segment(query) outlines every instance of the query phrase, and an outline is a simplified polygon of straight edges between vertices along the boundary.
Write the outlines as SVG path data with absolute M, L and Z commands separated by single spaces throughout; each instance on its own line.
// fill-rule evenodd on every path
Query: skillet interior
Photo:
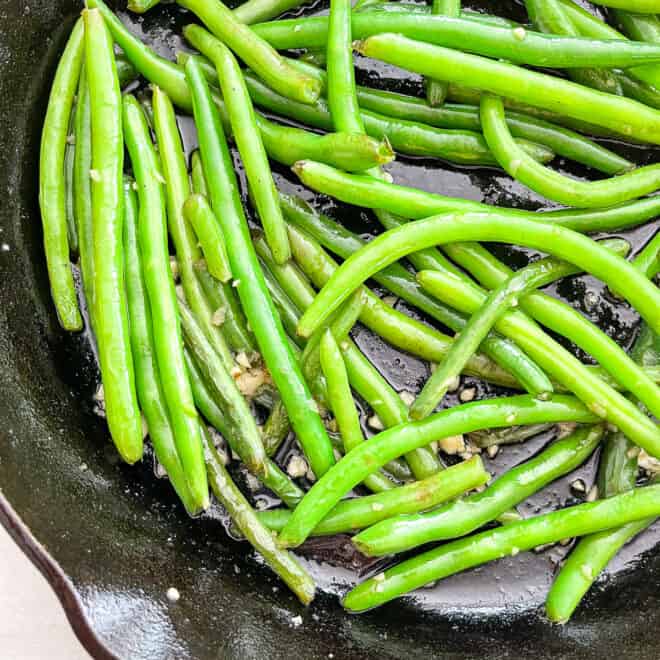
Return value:
M 521 556 L 454 578 L 412 600 L 398 601 L 367 615 L 353 616 L 341 612 L 335 595 L 361 571 L 372 570 L 336 540 L 315 544 L 306 551 L 312 568 L 327 592 L 305 611 L 245 549 L 226 535 L 219 510 L 192 522 L 176 506 L 167 486 L 154 478 L 150 459 L 132 470 L 118 464 L 104 426 L 92 411 L 97 370 L 85 336 L 66 336 L 57 325 L 50 300 L 41 246 L 36 183 L 39 132 L 54 67 L 79 5 L 72 1 L 33 0 L 30 4 L 9 0 L 0 11 L 0 164 L 3 205 L 0 209 L 0 487 L 4 496 L 2 520 L 56 588 L 78 633 L 96 657 L 149 658 L 412 658 L 597 657 L 656 658 L 660 636 L 658 598 L 660 561 L 649 552 L 659 535 L 657 527 L 626 550 L 567 627 L 551 626 L 538 614 L 559 550 Z M 535 208 L 539 201 L 493 171 L 449 168 L 436 162 L 402 159 L 390 169 L 397 180 L 457 195 Z M 366 330 L 359 330 L 355 339 L 391 378 L 395 388 L 416 391 L 425 376 L 425 366 L 382 347 Z M 636 316 L 607 297 L 590 315 L 627 347 L 635 336 Z M 170 45 L 169 28 L 181 19 L 178 11 L 169 7 L 137 23 L 137 28 L 156 41 L 164 54 Z M 314 203 L 365 234 L 373 225 L 367 216 L 319 197 Z M 556 506 L 570 497 L 566 479 L 533 498 L 529 512 Z M 582 308 L 585 291 L 601 291 L 599 284 L 584 276 L 562 286 L 558 293 Z M 538 450 L 548 438 L 537 438 L 521 448 L 501 453 L 489 467 L 498 471 Z M 381 68 L 376 82 L 399 88 L 412 85 L 394 70 Z M 278 169 L 278 183 L 289 190 L 302 191 L 284 169 Z M 652 232 L 649 226 L 627 236 L 639 249 Z M 175 606 L 168 603 L 164 593 L 174 585 L 183 596 Z M 638 163 L 656 159 L 652 151 L 633 150 Z M 515 3 L 500 3 L 500 13 L 513 15 L 521 10 Z M 504 252 L 510 263 L 525 263 L 525 252 Z M 592 462 L 581 471 L 588 479 L 594 470 Z M 479 395 L 488 396 L 494 392 L 480 388 Z

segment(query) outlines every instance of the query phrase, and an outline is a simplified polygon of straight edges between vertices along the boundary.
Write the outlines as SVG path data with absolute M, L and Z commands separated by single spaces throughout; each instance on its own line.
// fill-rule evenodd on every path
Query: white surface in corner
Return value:
M 17 547 L 4 528 L 0 526 L 0 656 L 7 660 L 89 660 L 89 656 L 74 635 L 58 600 L 41 574 Z

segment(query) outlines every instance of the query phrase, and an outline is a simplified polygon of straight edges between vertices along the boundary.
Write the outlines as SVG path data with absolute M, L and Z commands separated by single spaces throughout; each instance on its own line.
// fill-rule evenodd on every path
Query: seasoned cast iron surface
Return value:
M 651 550 L 659 535 L 657 526 L 621 553 L 569 626 L 552 626 L 541 617 L 543 598 L 564 548 L 522 555 L 443 581 L 441 585 L 362 616 L 347 615 L 339 608 L 337 595 L 357 579 L 383 566 L 354 555 L 346 538 L 310 542 L 302 552 L 322 588 L 315 604 L 305 611 L 246 547 L 227 536 L 221 511 L 214 509 L 201 520 L 189 520 L 174 500 L 167 484 L 154 478 L 151 456 L 132 469 L 118 463 L 103 421 L 96 416 L 92 399 L 98 375 L 87 337 L 66 335 L 57 325 L 47 287 L 37 203 L 37 165 L 40 128 L 55 65 L 79 7 L 79 2 L 59 0 L 5 1 L 0 7 L 0 164 L 2 203 L 0 209 L 0 488 L 8 501 L 0 502 L 1 519 L 55 586 L 79 635 L 95 656 L 138 659 L 182 658 L 453 658 L 656 658 L 660 635 L 660 567 Z M 389 168 L 397 181 L 458 196 L 534 209 L 543 202 L 495 170 L 448 167 L 439 161 L 401 158 Z M 627 348 L 634 339 L 638 318 L 590 277 L 577 277 L 552 291 L 575 305 Z M 354 338 L 398 388 L 416 392 L 428 375 L 426 366 L 385 347 L 367 330 L 357 329 Z M 182 43 L 172 32 L 187 19 L 171 5 L 138 19 L 121 16 L 166 56 Z M 370 216 L 303 190 L 285 168 L 277 168 L 277 183 L 285 190 L 296 192 L 353 229 L 367 235 L 377 228 Z M 418 94 L 420 81 L 391 68 L 359 59 L 359 79 Z M 525 515 L 538 513 L 571 502 L 568 484 L 575 476 L 551 485 L 520 508 Z M 519 447 L 502 451 L 487 467 L 496 473 L 540 450 L 550 437 L 540 436 Z M 531 253 L 498 247 L 496 252 L 513 265 L 525 264 Z M 503 15 L 522 16 L 517 2 L 486 3 Z M 649 226 L 624 235 L 639 249 L 653 232 Z M 657 159 L 652 149 L 627 148 L 639 164 Z M 189 120 L 181 121 L 188 148 L 196 146 Z M 164 596 L 170 586 L 180 589 L 181 601 L 171 605 Z M 594 474 L 595 458 L 578 472 L 589 483 Z M 498 394 L 476 383 L 480 397 Z M 597 305 L 590 304 L 589 291 L 599 294 Z

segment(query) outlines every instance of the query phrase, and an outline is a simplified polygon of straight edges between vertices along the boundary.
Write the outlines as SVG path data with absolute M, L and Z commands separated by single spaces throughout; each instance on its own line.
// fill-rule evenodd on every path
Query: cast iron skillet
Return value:
M 1 204 L 0 209 L 0 520 L 53 585 L 82 644 L 97 658 L 165 659 L 258 658 L 526 658 L 657 658 L 660 641 L 660 563 L 651 551 L 658 535 L 652 530 L 626 550 L 567 627 L 552 626 L 542 618 L 540 606 L 562 549 L 531 553 L 450 579 L 412 599 L 400 600 L 369 614 L 351 617 L 339 608 L 336 595 L 361 574 L 380 568 L 356 557 L 343 538 L 308 545 L 305 556 L 324 589 L 313 606 L 305 611 L 242 546 L 227 537 L 219 510 L 193 522 L 177 507 L 166 485 L 154 478 L 150 458 L 132 470 L 118 464 L 103 423 L 94 415 L 91 398 L 98 375 L 86 336 L 68 336 L 58 328 L 48 292 L 37 207 L 37 163 L 40 128 L 54 66 L 80 4 L 73 0 L 5 0 L 0 11 L 0 140 Z M 391 169 L 398 180 L 463 196 L 535 208 L 540 202 L 492 171 L 448 168 L 436 162 L 401 160 Z M 627 347 L 634 338 L 637 320 L 631 311 L 605 295 L 595 308 L 588 304 L 588 291 L 603 292 L 599 284 L 584 276 L 564 285 L 558 293 L 580 308 Z M 399 388 L 417 389 L 426 375 L 424 365 L 393 353 L 362 329 L 355 338 Z M 155 40 L 164 54 L 171 47 L 170 28 L 182 18 L 176 9 L 166 8 L 136 23 L 136 28 Z M 528 507 L 530 514 L 571 501 L 566 479 L 533 498 Z M 319 197 L 314 202 L 365 234 L 372 226 L 368 217 Z M 501 453 L 488 467 L 496 472 L 536 451 L 548 440 L 547 436 L 534 439 L 521 448 Z M 393 70 L 381 68 L 376 81 L 400 88 L 419 87 Z M 638 249 L 653 231 L 649 226 L 628 235 Z M 282 187 L 301 192 L 284 169 L 277 178 Z M 176 586 L 183 596 L 174 606 L 164 596 L 169 587 Z M 503 254 L 512 263 L 526 263 L 527 253 L 516 251 Z M 497 9 L 514 17 L 521 7 L 504 1 Z M 633 155 L 638 162 L 652 161 L 654 153 L 637 149 Z M 593 460 L 580 471 L 589 480 L 593 474 Z M 480 397 L 495 393 L 477 384 Z

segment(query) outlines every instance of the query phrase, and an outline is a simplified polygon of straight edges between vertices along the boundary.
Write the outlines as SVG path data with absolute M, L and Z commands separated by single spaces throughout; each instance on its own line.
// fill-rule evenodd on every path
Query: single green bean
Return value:
M 127 4 L 127 8 L 131 11 L 138 13 L 144 13 L 158 4 L 161 0 L 129 0 Z
M 627 10 L 625 11 L 641 14 L 655 14 L 660 13 L 660 0 L 595 0 L 595 4 L 601 5 L 606 7 L 622 9 Z
M 660 90 L 650 84 L 637 80 L 632 76 L 625 72 L 616 72 L 615 74 L 620 85 L 623 94 L 638 101 L 656 109 L 660 108 Z
M 263 525 L 245 497 L 232 481 L 205 429 L 203 435 L 208 475 L 212 490 L 242 534 L 259 553 L 265 561 L 285 582 L 304 604 L 308 604 L 314 599 L 315 587 L 313 579 L 291 554 L 280 549 L 270 531 Z
M 79 19 L 73 30 L 60 60 L 51 90 L 42 132 L 39 171 L 39 198 L 44 238 L 44 244 L 52 297 L 57 311 L 59 321 L 63 328 L 70 331 L 82 330 L 83 322 L 78 307 L 78 302 L 70 262 L 70 249 L 67 226 L 65 169 L 64 164 L 70 118 L 85 52 L 85 31 L 83 21 Z
M 428 513 L 393 517 L 361 532 L 352 540 L 356 547 L 366 556 L 380 556 L 402 552 L 428 542 L 447 540 L 467 535 L 494 520 L 504 512 L 520 503 L 556 479 L 573 471 L 591 456 L 603 437 L 603 429 L 601 425 L 580 428 L 566 438 L 553 443 L 538 455 L 506 472 L 483 491 L 455 501 Z
M 572 397 L 557 394 L 546 401 L 540 401 L 528 395 L 479 401 L 444 410 L 421 421 L 406 423 L 382 432 L 356 447 L 315 483 L 298 506 L 279 537 L 279 543 L 284 547 L 294 547 L 300 544 L 346 493 L 370 474 L 389 461 L 415 448 L 424 446 L 433 440 L 485 428 L 494 428 L 516 424 L 535 424 L 549 421 L 556 422 L 563 421 L 594 422 L 598 419 Z
M 234 17 L 239 21 L 248 25 L 272 19 L 283 13 L 299 6 L 305 2 L 305 0 L 247 0 L 233 10 Z
M 191 497 L 184 471 L 180 462 L 166 405 L 155 356 L 154 340 L 150 310 L 143 274 L 141 257 L 138 245 L 138 209 L 136 193 L 132 190 L 131 183 L 127 182 L 124 188 L 124 249 L 126 257 L 126 285 L 132 353 L 135 365 L 137 395 L 147 423 L 149 435 L 153 444 L 157 459 L 164 468 L 174 488 L 189 514 L 194 515 L 200 512 L 198 505 Z
M 232 133 L 240 154 L 255 205 L 263 226 L 266 238 L 277 264 L 285 263 L 291 257 L 287 234 L 277 196 L 277 192 L 268 163 L 268 158 L 257 125 L 257 121 L 245 83 L 237 62 L 227 47 L 205 30 L 197 26 L 190 26 L 186 32 L 186 37 L 199 50 L 209 57 L 216 67 L 227 113 L 229 117 Z
M 450 49 L 458 49 L 479 55 L 534 66 L 561 68 L 597 67 L 602 68 L 624 68 L 642 64 L 660 62 L 660 49 L 655 45 L 629 41 L 588 39 L 544 34 L 523 28 L 500 27 L 462 18 L 406 13 L 369 12 L 365 14 L 354 13 L 351 22 L 353 38 L 364 39 L 385 33 L 396 33 L 408 38 Z M 318 16 L 275 21 L 252 26 L 254 32 L 278 50 L 324 47 L 327 42 L 329 21 L 327 17 Z
M 67 142 L 65 150 L 64 159 L 65 199 L 65 205 L 67 229 L 67 236 L 70 252 L 74 255 L 78 254 L 79 249 L 78 242 L 78 235 L 75 214 L 74 183 L 75 145 L 75 137 L 74 133 L 75 119 L 77 112 L 77 102 L 72 106 L 69 124 L 67 131 Z M 80 70 L 82 76 L 82 67 Z
M 484 449 L 497 445 L 506 445 L 519 444 L 539 434 L 552 429 L 554 425 L 550 424 L 542 424 L 523 427 L 512 427 L 494 431 L 478 431 L 470 434 L 470 440 L 478 447 Z
M 185 473 L 193 502 L 203 509 L 208 508 L 209 498 L 198 419 L 185 367 L 174 283 L 171 274 L 167 243 L 165 187 L 158 156 L 153 145 L 143 110 L 133 96 L 126 95 L 123 102 L 125 141 L 130 156 L 137 185 L 140 208 L 138 225 L 139 245 L 144 265 L 143 269 L 153 322 L 155 354 L 179 457 Z
M 430 79 L 426 81 L 426 96 L 428 101 L 431 106 L 441 106 L 445 101 L 447 94 L 447 83 L 440 81 Z M 461 12 L 461 0 L 433 0 L 431 7 L 432 14 L 444 15 L 455 18 L 459 17 Z
M 346 453 L 364 441 L 359 418 L 353 399 L 343 357 L 331 331 L 327 328 L 320 343 L 320 360 L 323 373 L 326 379 L 329 402 L 338 425 Z M 388 479 L 379 473 L 374 473 L 365 479 L 364 485 L 374 492 L 381 492 L 393 488 L 394 484 Z
M 204 196 L 197 194 L 192 194 L 183 205 L 183 217 L 193 226 L 205 257 L 208 272 L 219 281 L 226 282 L 232 278 L 225 243 L 218 222 Z
M 654 277 L 660 270 L 660 232 L 656 232 L 654 236 L 637 256 L 634 260 L 633 263 L 644 275 L 650 279 Z
M 440 129 L 400 119 L 390 118 L 373 112 L 362 110 L 361 115 L 367 134 L 375 139 L 388 141 L 392 148 L 399 152 L 411 155 L 442 158 L 455 163 L 492 165 L 496 164 L 485 143 L 481 134 L 473 131 Z M 250 94 L 255 104 L 268 110 L 325 130 L 332 130 L 333 126 L 331 115 L 326 102 L 322 99 L 311 105 L 293 102 L 269 88 L 251 73 L 247 73 L 245 77 Z M 555 154 L 545 147 L 522 140 L 521 144 L 534 158 L 544 162 L 550 162 Z
M 480 457 L 476 456 L 468 460 L 455 465 L 426 479 L 392 489 L 386 492 L 342 501 L 337 504 L 312 532 L 311 536 L 330 535 L 353 532 L 397 515 L 414 513 L 433 508 L 487 482 L 490 475 L 485 471 Z M 271 529 L 280 532 L 292 516 L 291 511 L 272 509 L 258 514 L 262 522 Z
M 280 317 L 283 326 L 288 335 L 295 344 L 303 348 L 306 342 L 296 335 L 296 331 L 297 323 L 300 317 L 300 312 L 295 306 L 283 290 L 279 283 L 264 261 L 260 259 L 260 263 L 269 293 Z M 310 387 L 314 383 L 309 383 Z
M 200 371 L 190 353 L 185 350 L 186 363 L 190 378 L 191 386 L 197 407 L 206 420 L 220 432 L 226 440 L 230 447 L 244 463 L 243 452 L 243 444 L 236 441 L 236 437 L 242 431 L 233 429 L 228 422 L 228 418 L 224 414 L 208 388 Z M 255 474 L 287 507 L 294 508 L 302 498 L 304 493 L 274 462 L 267 458 L 264 464 L 264 468 L 259 473 Z
M 585 368 L 583 364 L 548 336 L 534 323 L 518 312 L 508 312 L 498 321 L 496 328 L 506 336 L 515 336 L 518 343 L 546 369 L 547 373 L 569 390 L 573 392 L 595 411 L 605 414 L 605 418 L 621 428 L 636 443 L 646 447 L 649 452 L 653 454 L 657 451 L 658 428 L 628 400 L 600 379 L 598 373 Z M 464 311 L 474 311 L 479 308 L 485 299 L 485 295 L 477 286 L 471 286 L 453 279 L 449 284 L 454 288 L 450 291 L 443 287 L 442 297 Z M 636 369 L 641 381 L 648 377 L 643 371 Z M 657 387 L 651 383 L 651 388 L 655 388 L 654 394 L 657 399 Z
M 116 71 L 112 41 L 98 11 L 90 10 L 84 13 L 86 52 L 85 64 L 89 89 L 91 125 L 92 167 L 89 173 L 91 180 L 92 208 L 93 260 L 94 268 L 93 283 L 95 307 L 93 315 L 101 372 L 104 388 L 107 420 L 113 440 L 122 458 L 130 464 L 141 459 L 143 451 L 142 424 L 137 400 L 126 305 L 123 244 L 123 141 L 121 97 Z
M 200 149 L 213 209 L 219 219 L 229 250 L 230 264 L 237 284 L 236 288 L 244 310 L 267 366 L 288 412 L 292 425 L 316 475 L 321 476 L 334 462 L 332 447 L 311 394 L 302 377 L 298 363 L 289 346 L 283 329 L 267 290 L 250 237 L 241 202 L 232 162 L 216 107 L 213 103 L 207 83 L 195 60 L 191 59 L 185 64 L 194 99 L 194 112 L 200 139 Z
M 398 35 L 382 34 L 371 37 L 359 43 L 357 49 L 361 54 L 394 64 L 423 75 L 440 77 L 512 98 L 534 106 L 538 106 L 624 134 L 630 138 L 652 143 L 660 143 L 660 112 L 632 100 L 598 92 L 574 83 L 513 65 L 412 40 Z
M 192 189 L 194 193 L 202 195 L 208 199 L 208 189 L 199 151 L 195 150 L 192 154 L 191 159 L 191 177 Z
M 522 269 L 491 292 L 481 308 L 472 315 L 464 328 L 453 343 L 450 350 L 426 384 L 411 407 L 410 413 L 411 419 L 422 419 L 432 412 L 445 395 L 450 385 L 460 375 L 468 360 L 475 352 L 497 320 L 507 310 L 518 305 L 518 298 L 534 290 L 564 277 L 568 266 L 568 272 L 572 272 L 571 266 L 553 259 L 544 259 L 533 263 Z M 419 271 L 416 277 L 424 289 L 434 295 L 437 287 L 442 290 L 446 278 L 436 278 L 438 271 Z M 548 392 L 542 393 L 537 396 L 545 396 Z
M 196 273 L 205 296 L 214 312 L 214 320 L 221 328 L 231 349 L 237 352 L 243 351 L 248 353 L 256 350 L 254 337 L 248 328 L 247 321 L 235 294 L 235 290 L 230 283 L 224 284 L 213 278 L 200 263 L 196 268 Z
M 250 471 L 260 477 L 266 472 L 266 457 L 257 426 L 249 406 L 238 389 L 234 380 L 209 343 L 191 311 L 183 302 L 179 301 L 179 309 L 185 342 L 210 389 L 211 396 L 224 413 L 229 433 L 239 449 L 237 452 Z
M 481 103 L 481 120 L 485 138 L 492 152 L 502 167 L 513 177 L 531 189 L 547 198 L 569 206 L 585 208 L 595 208 L 611 206 L 637 198 L 656 191 L 660 186 L 660 166 L 654 165 L 638 168 L 633 171 L 605 180 L 588 182 L 578 181 L 540 165 L 517 146 L 507 127 L 501 98 L 484 93 Z
M 172 101 L 157 85 L 153 89 L 153 124 L 159 148 L 160 160 L 166 184 L 167 218 L 168 228 L 174 243 L 182 286 L 188 303 L 202 325 L 205 333 L 226 365 L 230 367 L 233 361 L 227 343 L 217 327 L 212 322 L 213 311 L 207 302 L 195 273 L 194 266 L 202 257 L 195 235 L 189 222 L 183 215 L 183 206 L 190 194 L 190 183 L 185 161 L 182 141 L 178 128 Z
M 385 571 L 384 578 L 370 579 L 356 587 L 344 598 L 343 605 L 351 611 L 361 611 L 381 604 L 430 582 L 490 561 L 564 539 L 593 533 L 660 514 L 660 485 L 652 485 L 600 501 L 582 504 L 518 522 L 455 541 L 424 553 Z
M 382 181 L 358 174 L 348 174 L 319 163 L 303 161 L 294 165 L 294 171 L 306 186 L 347 203 L 368 208 L 385 208 L 395 214 L 412 219 L 422 219 L 434 214 L 449 212 L 493 212 L 495 207 L 469 200 L 448 197 Z M 616 230 L 637 226 L 658 216 L 660 212 L 660 196 L 653 197 L 604 209 L 546 211 L 542 213 L 513 209 L 497 208 L 496 212 L 514 219 L 521 218 L 557 225 L 584 233 Z
M 196 14 L 206 26 L 268 84 L 285 96 L 306 103 L 312 103 L 319 97 L 319 85 L 317 81 L 294 69 L 266 42 L 247 26 L 239 22 L 228 8 L 219 0 L 178 0 L 179 4 Z M 183 29 L 186 35 L 189 30 Z
M 79 241 L 79 262 L 88 315 L 92 328 L 94 324 L 94 247 L 92 221 L 92 204 L 90 171 L 92 167 L 91 136 L 91 110 L 86 71 L 86 67 L 83 62 L 78 88 L 74 132 L 75 146 L 74 169 L 74 213 L 76 221 Z
M 433 362 L 441 362 L 451 346 L 452 338 L 396 310 L 365 288 L 366 298 L 360 321 L 394 347 Z M 336 263 L 313 238 L 295 226 L 290 224 L 289 229 L 291 246 L 295 260 L 319 289 L 324 286 L 338 267 Z M 519 382 L 484 355 L 476 354 L 469 359 L 464 372 L 491 382 L 515 389 L 519 387 Z M 294 300 L 300 309 L 307 309 L 314 297 L 305 296 Z M 312 211 L 301 207 L 299 213 L 313 213 Z M 290 202 L 283 197 L 283 205 L 285 209 Z

